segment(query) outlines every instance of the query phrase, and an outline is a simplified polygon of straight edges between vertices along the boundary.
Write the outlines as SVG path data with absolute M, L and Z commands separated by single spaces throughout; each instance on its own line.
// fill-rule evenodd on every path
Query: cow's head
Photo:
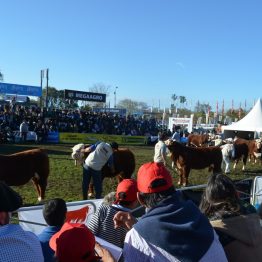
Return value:
M 84 154 L 81 150 L 85 148 L 85 145 L 81 143 L 82 144 L 78 144 L 73 147 L 72 150 L 73 151 L 71 155 L 72 159 L 76 160 L 75 161 L 75 165 L 80 164 L 78 165 L 82 165 L 84 162 Z
M 262 144 L 262 140 L 261 139 L 257 139 L 256 142 L 256 146 L 257 150 L 261 150 Z

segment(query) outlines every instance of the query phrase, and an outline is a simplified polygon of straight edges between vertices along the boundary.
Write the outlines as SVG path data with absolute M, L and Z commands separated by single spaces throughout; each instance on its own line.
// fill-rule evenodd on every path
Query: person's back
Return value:
M 34 233 L 27 231 L 23 230 L 20 225 L 12 224 L 8 224 L 4 226 L 0 226 L 0 261 L 6 261 L 19 262 L 23 261 L 32 262 L 44 261 L 41 246 L 37 237 Z
M 38 238 L 40 241 L 42 248 L 45 261 L 46 262 L 50 262 L 55 261 L 54 258 L 54 251 L 50 248 L 49 243 L 49 241 L 53 235 L 59 231 L 64 223 L 66 216 L 67 209 L 66 204 L 64 200 L 59 198 L 55 198 L 55 199 L 50 200 L 46 203 L 45 204 L 43 208 L 43 215 L 45 220 L 48 225 L 38 236 Z
M 200 261 L 227 261 L 225 254 L 216 234 L 210 224 L 208 220 L 191 201 L 181 202 L 178 197 L 173 186 L 172 178 L 168 171 L 163 165 L 155 163 L 146 163 L 140 167 L 137 177 L 138 189 L 138 201 L 147 208 L 147 213 L 138 220 L 138 221 L 127 234 L 123 251 L 125 261 Z M 130 229 L 129 220 L 132 225 L 134 221 L 130 214 L 125 216 L 123 212 L 119 212 L 114 218 L 116 226 L 127 225 Z
M 23 230 L 20 225 L 16 224 L 9 224 L 9 212 L 12 212 L 18 209 L 22 204 L 22 198 L 18 194 L 5 184 L 0 181 L 0 261 L 21 262 L 21 261 L 34 262 L 38 262 L 44 261 L 41 246 L 39 241 L 34 233 L 27 231 Z
M 125 237 L 128 230 L 124 228 L 119 228 L 115 229 L 113 219 L 115 214 L 119 211 L 129 211 L 137 205 L 137 187 L 135 179 L 125 179 L 118 184 L 116 195 L 116 200 L 113 204 L 107 205 L 109 204 L 101 204 L 96 212 L 92 217 L 88 225 L 89 229 L 93 232 L 93 234 L 113 244 L 122 248 L 124 244 Z
M 200 205 L 201 210 L 210 220 L 211 225 L 213 226 L 217 233 L 220 241 L 225 251 L 227 257 L 229 261 L 262 261 L 262 229 L 260 225 L 260 221 L 259 216 L 256 212 L 255 208 L 249 204 L 245 204 L 240 201 L 237 196 L 237 192 L 234 183 L 229 177 L 222 174 L 210 176 L 207 185 L 207 187 L 203 195 Z
M 108 160 L 113 153 L 113 151 L 110 145 L 104 142 L 100 142 L 96 147 L 94 151 L 90 153 L 85 161 L 85 164 L 95 170 L 101 170 Z
M 227 257 L 229 261 L 262 261 L 262 229 L 260 223 L 259 216 L 255 213 L 253 214 L 234 216 L 229 218 L 210 221 L 211 224 L 215 229 L 219 236 L 220 241 L 224 248 Z

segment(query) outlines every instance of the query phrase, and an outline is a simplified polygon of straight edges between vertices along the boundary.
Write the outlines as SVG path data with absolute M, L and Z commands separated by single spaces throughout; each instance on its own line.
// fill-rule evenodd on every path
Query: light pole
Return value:
M 119 87 L 115 87 L 114 96 L 114 108 L 116 108 L 116 91 L 118 88 Z

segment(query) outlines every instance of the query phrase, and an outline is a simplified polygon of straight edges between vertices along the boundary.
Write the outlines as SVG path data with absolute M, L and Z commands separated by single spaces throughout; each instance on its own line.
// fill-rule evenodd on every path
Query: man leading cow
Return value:
M 86 159 L 83 168 L 83 174 L 82 187 L 83 199 L 86 200 L 88 195 L 88 188 L 92 177 L 93 181 L 95 190 L 95 195 L 96 199 L 102 198 L 102 175 L 101 171 L 104 166 L 107 162 L 113 174 L 115 171 L 113 160 L 113 150 L 118 150 L 118 145 L 115 141 L 110 144 L 103 142 L 98 142 L 82 150 L 82 152 L 86 153 L 90 153 Z

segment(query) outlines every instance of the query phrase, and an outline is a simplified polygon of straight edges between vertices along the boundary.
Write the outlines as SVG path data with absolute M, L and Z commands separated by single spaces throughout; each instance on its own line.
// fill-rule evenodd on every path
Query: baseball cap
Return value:
M 111 149 L 116 149 L 117 150 L 119 146 L 117 142 L 114 141 L 110 143 L 110 146 L 113 148 Z
M 117 189 L 116 195 L 116 199 L 115 203 L 119 203 L 117 202 L 122 201 L 132 202 L 136 200 L 137 200 L 137 191 L 138 193 L 137 185 L 137 181 L 133 179 L 124 179 L 118 184 Z M 120 195 L 119 195 L 120 193 L 125 193 Z
M 92 232 L 88 229 L 86 225 L 78 223 L 71 223 L 65 222 L 60 231 L 53 235 L 49 242 L 50 247 L 55 251 L 56 256 L 60 262 L 82 262 L 97 261 L 101 258 L 95 255 L 95 238 Z
M 149 163 L 144 164 L 139 168 L 137 176 L 137 181 L 138 191 L 142 193 L 156 193 L 164 191 L 168 189 L 173 186 L 173 183 L 172 178 L 169 172 L 166 168 L 162 163 L 149 162 Z
M 23 203 L 21 196 L 5 183 L 0 181 L 0 213 L 1 211 L 6 212 L 12 212 L 16 210 L 22 206 L 22 201 Z

